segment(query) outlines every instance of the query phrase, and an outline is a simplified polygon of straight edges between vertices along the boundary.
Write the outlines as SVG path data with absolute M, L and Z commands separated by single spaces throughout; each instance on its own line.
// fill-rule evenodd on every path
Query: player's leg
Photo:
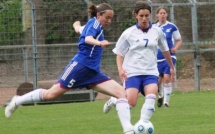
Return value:
M 144 81 L 143 85 L 144 89 L 144 92 L 141 91 L 141 93 L 145 95 L 145 101 L 141 109 L 141 114 L 140 119 L 143 120 L 150 120 L 150 119 L 153 114 L 155 110 L 155 107 L 156 95 L 158 91 L 158 85 L 157 87 L 158 82 L 158 78 L 155 76 L 147 76 L 145 80 Z
M 52 100 L 60 96 L 66 92 L 68 90 L 60 88 L 60 84 L 54 84 L 49 90 L 41 89 L 37 89 L 25 94 L 21 96 L 14 96 L 9 104 L 6 106 L 5 111 L 5 115 L 7 118 L 11 117 L 12 114 L 20 105 L 25 104 L 39 102 L 46 100 Z
M 103 107 L 103 111 L 106 115 L 113 107 L 115 107 L 117 100 L 117 98 L 111 96 L 109 100 L 107 101 L 106 102 Z
M 117 100 L 117 98 L 116 97 L 112 97 L 112 95 L 108 101 L 107 100 L 103 107 L 103 111 L 106 115 L 113 107 L 115 107 Z M 134 94 L 137 94 L 138 96 L 138 91 L 137 89 L 130 89 L 131 90 L 126 90 L 127 98 L 129 103 L 130 109 L 131 109 L 136 106 L 137 98 L 138 97 L 134 98 L 130 96 L 134 96 L 130 93 L 131 91 L 133 94 L 133 90 L 136 92 L 137 92 L 137 93 Z
M 164 63 L 166 63 L 165 68 L 163 72 L 164 72 L 163 83 L 164 97 L 164 99 L 163 103 L 165 107 L 169 107 L 169 102 L 172 92 L 172 85 L 171 81 L 170 68 L 167 62 Z M 175 65 L 176 61 L 175 59 L 172 59 L 173 64 Z
M 65 88 L 71 88 L 73 85 L 73 78 L 76 79 L 76 77 L 81 77 L 79 72 L 79 74 L 76 73 L 82 66 L 78 64 L 76 63 L 78 62 L 70 62 L 66 67 L 63 72 L 59 78 L 56 85 L 55 83 L 51 88 L 47 90 L 43 89 L 37 89 L 30 92 L 21 96 L 15 97 L 14 96 L 12 100 L 6 108 L 5 111 L 5 115 L 6 117 L 10 117 L 13 112 L 15 111 L 18 106 L 23 104 L 30 103 L 39 102 L 48 100 L 52 100 L 57 98 L 62 95 L 67 91 L 69 91 Z
M 164 68 L 166 64 L 165 61 L 160 61 L 162 62 L 158 62 L 157 65 L 159 73 L 158 86 L 158 95 L 157 106 L 160 107 L 162 106 L 163 102 L 163 82 L 162 84 L 163 80 L 163 74 Z
M 132 96 L 133 91 L 134 91 L 137 97 L 138 93 L 138 90 L 133 88 L 132 89 L 126 90 L 127 97 L 130 108 L 131 109 L 136 106 L 137 98 L 138 97 L 134 98 L 132 97 L 133 95 Z M 103 107 L 103 111 L 105 114 L 109 112 L 113 107 L 115 107 L 117 99 L 118 98 L 113 97 L 109 97 L 111 98 L 105 103 Z M 132 93 L 130 93 L 131 91 Z
M 144 120 L 150 120 L 150 119 L 153 114 L 155 110 L 155 107 L 154 107 L 156 99 L 157 87 L 157 85 L 155 84 L 150 84 L 144 87 L 146 88 L 144 88 L 145 94 L 145 101 L 141 109 L 141 119 Z
M 129 103 L 130 109 L 131 109 L 136 106 L 138 98 L 139 92 L 140 91 L 136 88 L 127 88 L 126 91 L 127 98 Z
M 138 85 L 134 83 L 140 83 L 136 77 L 130 77 L 130 79 L 129 77 L 127 81 L 126 79 L 126 83 L 125 81 L 123 87 L 125 87 L 127 98 L 129 103 L 130 109 L 136 106 L 139 90 L 138 91 L 139 85 L 137 86 Z M 105 113 L 107 113 L 115 106 L 116 102 L 117 99 L 114 97 L 110 97 L 110 99 L 104 104 L 103 111 Z M 132 87 L 137 87 L 135 88 Z
M 106 102 L 103 107 L 103 111 L 106 115 L 113 107 L 115 107 L 117 99 L 116 97 L 111 96 L 109 100 L 107 101 Z M 123 86 L 124 88 L 124 85 Z
M 171 79 L 169 74 L 165 74 L 164 77 L 164 82 L 163 86 L 164 92 L 164 99 L 163 103 L 165 107 L 169 107 L 169 103 L 172 92 L 172 83 L 170 82 L 170 78 Z
M 164 90 L 163 92 L 163 86 L 162 79 L 163 81 L 163 76 L 159 76 L 158 85 L 158 95 L 157 106 L 160 107 L 161 107 L 163 103 L 164 93 L 163 94 Z
M 126 93 L 123 87 L 119 84 L 113 80 L 109 80 L 102 83 L 95 85 L 97 86 L 91 87 L 95 90 L 100 92 L 117 98 L 116 104 L 116 108 L 121 124 L 123 128 L 124 133 L 128 133 L 128 131 L 133 131 L 133 126 L 130 121 L 131 117 L 130 116 L 130 110 L 127 98 L 126 97 Z

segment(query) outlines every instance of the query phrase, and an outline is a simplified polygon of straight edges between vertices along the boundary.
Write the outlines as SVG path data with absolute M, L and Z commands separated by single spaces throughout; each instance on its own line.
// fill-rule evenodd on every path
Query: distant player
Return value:
M 156 25 L 162 29 L 162 30 L 165 34 L 167 42 L 170 52 L 173 64 L 174 64 L 175 67 L 176 61 L 176 52 L 180 47 L 182 44 L 182 40 L 181 35 L 176 25 L 166 20 L 168 15 L 167 13 L 167 9 L 163 7 L 161 7 L 157 9 L 157 13 L 156 15 L 158 19 L 158 22 L 154 25 Z M 163 103 L 165 107 L 169 107 L 169 102 L 172 91 L 172 85 L 171 80 L 170 67 L 167 62 L 165 58 L 160 49 L 158 49 L 158 53 L 157 57 L 158 61 L 159 79 L 159 92 L 157 106 L 160 107 L 161 107 Z M 162 85 L 163 82 L 163 86 L 160 85 Z

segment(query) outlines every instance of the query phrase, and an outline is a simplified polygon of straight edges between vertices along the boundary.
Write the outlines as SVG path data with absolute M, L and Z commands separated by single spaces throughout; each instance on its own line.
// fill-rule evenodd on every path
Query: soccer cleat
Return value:
M 159 97 L 157 102 L 157 106 L 160 107 L 162 106 L 163 102 L 163 97 Z
M 15 102 L 15 101 L 18 96 L 14 96 L 9 104 L 6 106 L 5 111 L 5 116 L 8 118 L 10 118 L 13 113 L 17 108 L 18 107 Z
M 169 104 L 168 103 L 164 103 L 164 107 L 167 108 L 169 107 Z
M 110 99 L 104 104 L 103 111 L 105 114 L 109 112 L 115 105 L 113 101 Z

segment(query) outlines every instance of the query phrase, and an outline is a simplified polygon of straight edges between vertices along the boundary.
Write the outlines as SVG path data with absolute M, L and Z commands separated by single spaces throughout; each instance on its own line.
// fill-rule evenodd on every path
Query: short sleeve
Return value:
M 118 40 L 114 49 L 113 50 L 114 53 L 118 55 L 120 55 L 124 57 L 128 50 L 130 45 L 129 44 L 128 40 L 127 39 L 128 35 L 127 37 L 126 31 L 125 33 L 124 31 Z
M 176 29 L 173 33 L 173 39 L 176 40 L 181 40 L 181 35 L 178 29 Z

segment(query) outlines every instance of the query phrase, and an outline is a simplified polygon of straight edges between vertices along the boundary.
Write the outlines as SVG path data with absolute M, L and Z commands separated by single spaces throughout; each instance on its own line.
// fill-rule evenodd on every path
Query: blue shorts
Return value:
M 83 87 L 89 88 L 97 84 L 101 83 L 105 81 L 110 80 L 110 78 L 106 75 L 100 72 L 96 72 L 96 71 L 89 68 L 75 61 L 71 61 L 66 67 L 61 75 L 58 79 L 56 83 L 60 83 L 62 88 L 70 89 L 81 88 L 85 88 Z
M 158 84 L 158 77 L 153 75 L 141 75 L 137 76 L 129 77 L 125 82 L 125 87 L 126 89 L 130 88 L 134 88 L 139 89 L 137 90 L 143 94 L 141 95 L 145 95 L 144 92 L 144 88 L 146 85 L 153 84 Z
M 165 60 L 161 62 L 158 62 L 157 65 L 159 73 L 159 76 L 163 76 L 165 74 L 170 74 L 170 67 L 167 61 Z M 172 58 L 172 61 L 175 67 L 176 59 Z

